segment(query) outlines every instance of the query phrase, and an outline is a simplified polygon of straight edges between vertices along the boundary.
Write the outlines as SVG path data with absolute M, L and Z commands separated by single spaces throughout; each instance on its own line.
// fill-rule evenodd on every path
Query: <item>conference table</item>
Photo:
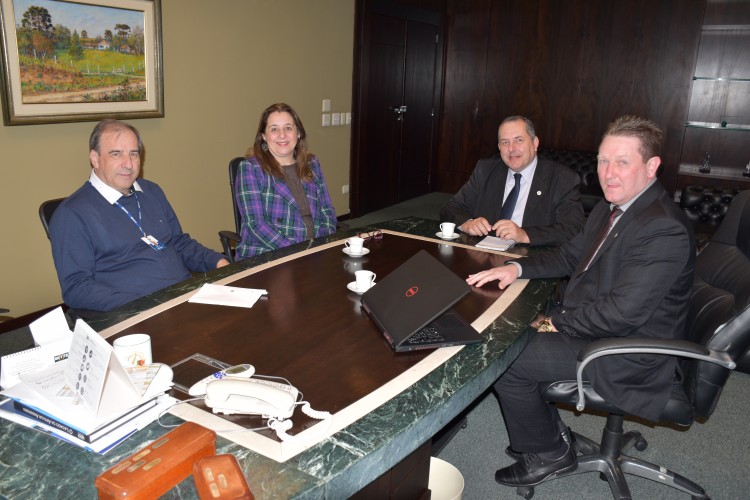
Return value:
M 454 307 L 485 337 L 482 344 L 395 353 L 360 307 L 360 296 L 345 287 L 357 269 L 373 270 L 381 279 L 416 251 L 425 250 L 460 276 L 501 264 L 513 255 L 522 255 L 534 250 L 522 246 L 503 253 L 481 251 L 473 247 L 477 240 L 462 234 L 455 242 L 437 239 L 438 222 L 412 217 L 383 223 L 371 228 L 347 231 L 277 250 L 201 275 L 107 313 L 88 319 L 87 323 L 110 342 L 122 335 L 137 332 L 151 333 L 153 360 L 178 367 L 181 361 L 200 355 L 229 364 L 252 363 L 257 373 L 286 378 L 301 391 L 314 409 L 328 411 L 334 416 L 323 423 L 296 410 L 289 433 L 300 438 L 290 442 L 280 440 L 272 430 L 233 432 L 222 431 L 257 427 L 259 417 L 215 416 L 198 400 L 177 405 L 160 421 L 172 425 L 188 419 L 217 431 L 217 452 L 236 455 L 255 498 L 347 498 L 394 470 L 420 450 L 428 450 L 431 439 L 491 386 L 523 348 L 523 333 L 557 287 L 554 280 L 520 280 L 503 292 L 493 284 L 473 290 Z M 95 477 L 170 429 L 153 422 L 105 455 L 94 454 L 0 419 L 0 496 L 11 498 L 96 498 Z M 268 290 L 268 296 L 247 309 L 193 303 L 188 301 L 205 282 Z M 357 259 L 342 252 L 345 239 L 361 231 L 372 237 L 365 242 L 368 254 Z M 198 498 L 193 481 L 188 477 L 167 493 L 164 498 Z M 175 389 L 172 395 L 181 400 L 189 397 Z

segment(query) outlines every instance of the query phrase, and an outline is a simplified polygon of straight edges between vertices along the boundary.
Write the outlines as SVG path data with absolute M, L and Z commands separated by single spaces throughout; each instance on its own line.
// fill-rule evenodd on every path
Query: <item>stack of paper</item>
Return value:
M 189 302 L 207 304 L 251 308 L 260 297 L 269 293 L 265 290 L 259 289 L 250 289 L 211 284 L 204 284 L 195 295 L 188 300 Z
M 493 236 L 487 236 L 474 246 L 481 248 L 499 251 L 503 251 L 507 250 L 514 245 L 515 241 L 513 240 L 508 240 L 500 238 Z

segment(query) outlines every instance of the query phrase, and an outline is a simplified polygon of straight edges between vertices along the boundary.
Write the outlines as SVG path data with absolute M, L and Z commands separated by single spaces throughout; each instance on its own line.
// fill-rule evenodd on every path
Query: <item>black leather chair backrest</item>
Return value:
M 725 313 L 724 319 L 718 316 L 713 318 L 713 329 L 710 325 L 702 330 L 703 335 L 710 335 L 719 326 L 744 309 L 750 302 L 750 191 L 743 191 L 735 196 L 721 224 L 705 247 L 696 257 L 695 274 L 702 282 L 714 289 L 714 293 L 726 293 L 725 299 L 733 302 L 731 310 Z M 739 359 L 738 371 L 750 373 L 750 351 Z M 701 341 L 700 338 L 690 338 L 695 341 Z
M 723 243 L 729 245 L 737 246 L 748 259 L 750 259 L 750 190 L 745 190 L 740 192 L 734 197 L 721 225 L 711 239 L 711 242 Z
M 39 208 L 39 216 L 46 234 L 49 240 L 49 223 L 56 209 L 57 209 L 61 202 L 65 200 L 65 198 L 59 198 L 57 199 L 49 200 L 42 203 Z
M 238 210 L 237 203 L 235 185 L 240 164 L 246 157 L 235 157 L 230 161 L 228 170 L 231 195 L 234 217 L 236 234 L 239 234 L 241 230 L 241 215 Z
M 696 418 L 705 419 L 712 414 L 731 371 L 716 364 L 699 361 L 692 363 L 692 369 L 687 375 L 687 382 L 688 396 L 693 402 Z M 750 346 L 750 303 L 741 312 L 712 334 L 705 344 L 709 349 L 724 352 L 736 362 L 743 356 Z
M 707 284 L 726 291 L 733 296 L 735 301 L 734 310 L 735 315 L 750 302 L 750 191 L 743 191 L 735 197 L 722 223 L 707 245 L 696 258 L 696 274 Z

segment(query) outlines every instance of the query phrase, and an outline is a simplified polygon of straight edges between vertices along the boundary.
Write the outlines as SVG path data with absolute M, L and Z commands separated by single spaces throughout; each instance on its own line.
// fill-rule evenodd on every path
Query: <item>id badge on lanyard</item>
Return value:
M 141 240 L 145 242 L 148 245 L 155 250 L 160 251 L 165 249 L 166 247 L 165 245 L 161 243 L 154 237 L 150 235 L 148 235 L 141 238 Z
M 140 221 L 142 218 L 141 207 L 137 192 L 133 192 L 138 208 L 138 220 L 136 220 L 124 206 L 117 201 L 114 204 L 122 210 L 138 228 L 143 236 L 141 240 L 153 249 L 157 251 L 163 251 L 167 246 L 159 242 L 156 238 L 151 235 L 147 235 L 143 229 Z

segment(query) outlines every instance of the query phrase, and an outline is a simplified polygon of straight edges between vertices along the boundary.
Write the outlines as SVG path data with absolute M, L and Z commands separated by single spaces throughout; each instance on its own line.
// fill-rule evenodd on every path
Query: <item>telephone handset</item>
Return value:
M 298 396 L 298 390 L 293 386 L 286 384 L 250 378 L 246 379 L 230 378 L 212 380 L 206 385 L 205 404 L 212 409 L 214 413 L 233 414 L 237 413 L 261 415 L 265 418 L 287 419 L 293 415 Z

